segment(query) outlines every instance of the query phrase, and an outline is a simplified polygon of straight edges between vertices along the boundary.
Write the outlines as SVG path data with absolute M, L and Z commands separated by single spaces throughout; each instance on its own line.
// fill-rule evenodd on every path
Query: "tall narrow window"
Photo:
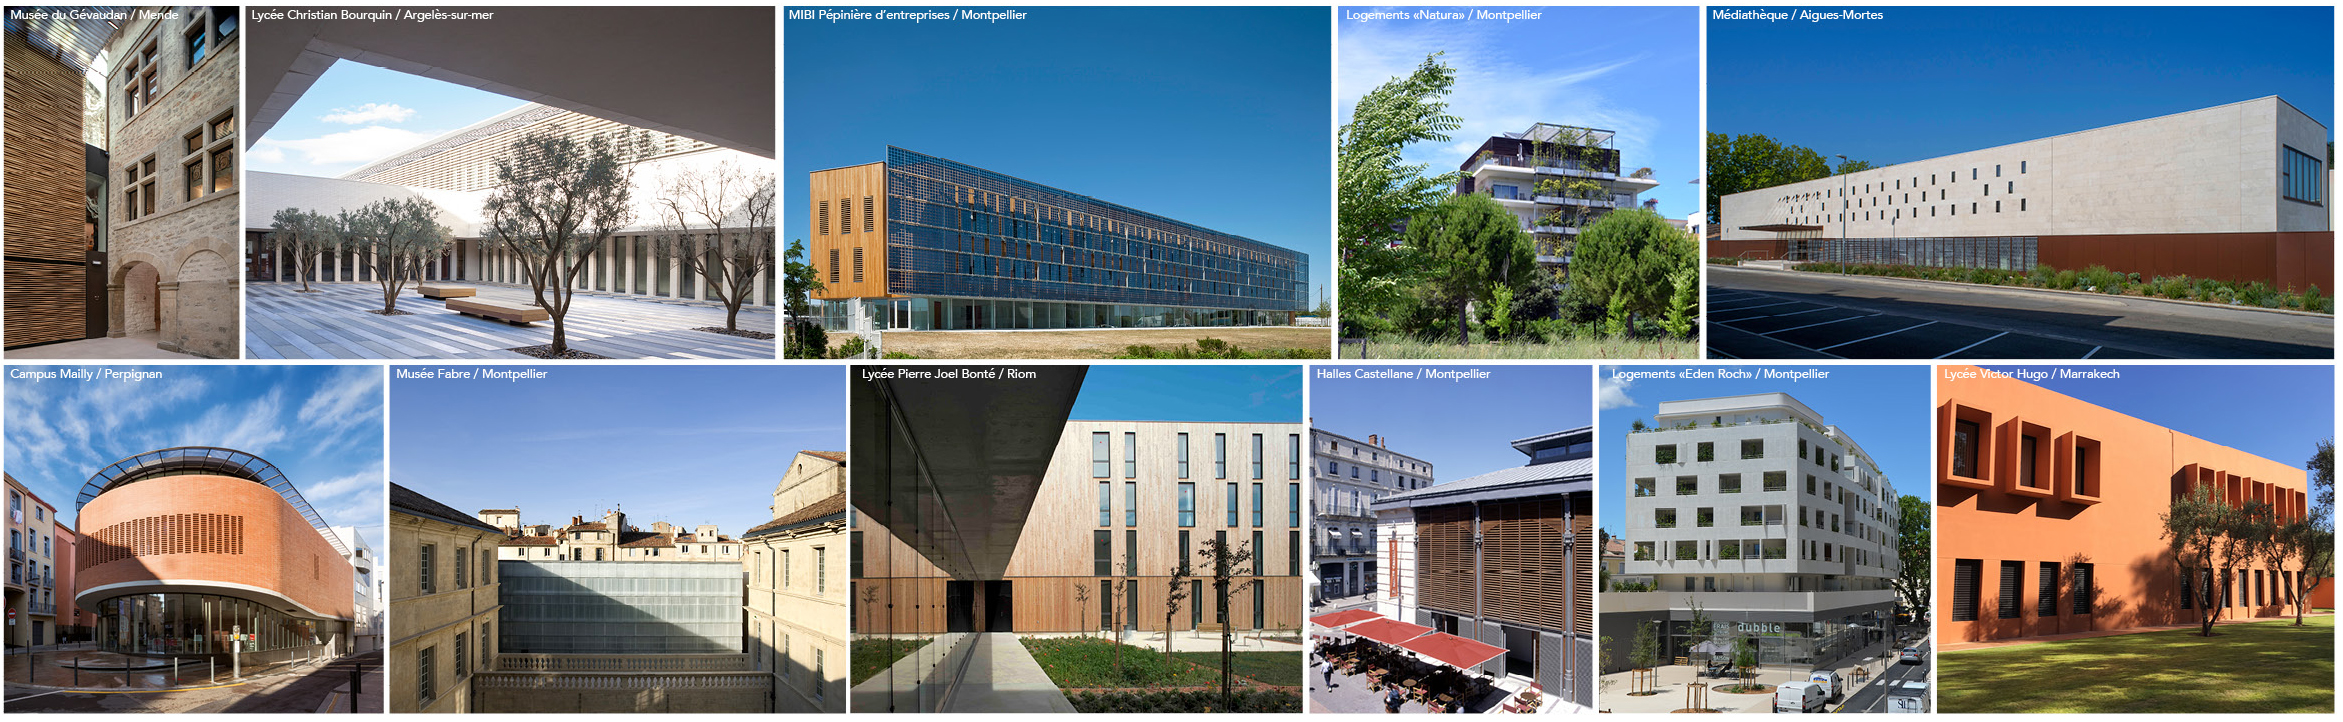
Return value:
M 1186 479 L 1190 477 L 1189 466 L 1189 434 L 1180 432 L 1177 436 L 1177 474 L 1179 479 Z
M 1138 519 L 1138 490 L 1136 482 L 1128 482 L 1124 483 L 1125 491 L 1125 527 L 1136 527 Z
M 1105 432 L 1093 432 L 1092 437 L 1092 470 L 1094 478 L 1105 478 L 1110 476 L 1111 462 L 1110 433 Z
M 830 204 L 826 201 L 817 201 L 817 235 L 830 235 L 829 213 Z
M 1178 565 L 1183 570 L 1188 570 L 1192 567 L 1191 532 L 1186 530 L 1178 531 Z
M 428 706 L 436 697 L 435 663 L 436 647 L 425 647 L 418 650 L 416 660 L 417 698 L 420 706 Z
M 1297 480 L 1301 478 L 1301 468 L 1302 460 L 1300 434 L 1289 434 L 1288 454 L 1289 458 L 1289 480 Z
M 840 249 L 832 248 L 828 250 L 828 283 L 837 284 L 841 283 Z
M 1225 485 L 1226 489 L 1225 508 L 1226 526 L 1239 526 L 1239 486 L 1235 483 L 1229 483 Z
M 1138 539 L 1136 530 L 1127 530 L 1125 534 L 1124 561 L 1125 565 L 1124 572 L 1126 576 L 1139 576 L 1139 569 L 1137 555 Z
M 839 230 L 841 234 L 848 234 L 854 232 L 853 215 L 853 207 L 849 199 L 841 198 L 838 202 L 838 209 L 840 216 Z
M 1976 465 L 1980 430 L 1978 422 L 1964 419 L 1955 421 L 1953 436 L 1952 463 L 1954 475 L 1972 478 L 1978 477 Z
M 467 650 L 467 634 L 463 632 L 458 632 L 454 634 L 451 652 L 453 679 L 460 681 L 467 676 L 468 661 Z
M 2038 570 L 2037 615 L 2046 617 L 2059 615 L 2059 578 L 2060 563 L 2055 562 L 2041 562 Z
M 1195 495 L 1195 483 L 1179 483 L 1178 488 L 1178 526 L 1183 527 L 1194 527 Z
M 1214 434 L 1215 454 L 1215 479 L 1226 479 L 1226 434 Z
M 432 594 L 436 592 L 435 565 L 436 546 L 431 544 L 422 544 L 419 549 L 417 572 L 421 594 Z
M 875 232 L 875 200 L 873 196 L 866 195 L 863 204 L 864 232 Z
M 1106 577 L 1112 575 L 1111 532 L 1106 530 L 1095 530 L 1094 535 L 1094 576 Z
M 1982 561 L 1977 559 L 1956 559 L 1953 583 L 1953 608 L 1951 614 L 1952 621 L 1959 622 L 1977 621 L 1979 616 L 1979 590 Z
M 2019 462 L 2019 485 L 2032 488 L 2041 488 L 2036 472 L 2039 439 L 2031 435 L 2020 435 Z
M 1300 547 L 1299 530 L 1289 531 L 1288 554 L 1288 576 L 1300 576 L 1301 571 L 1299 551 Z M 1396 568 L 1396 563 L 1391 565 Z
M 2020 561 L 2002 561 L 1997 612 L 2000 619 L 2013 619 L 2020 617 L 2022 606 L 2022 592 L 2021 579 L 2024 563 Z
M 1124 437 L 1124 478 L 1136 478 L 1137 474 L 1136 443 L 1136 432 L 1125 432 Z
M 2093 602 L 2095 594 L 2093 584 L 2094 564 L 2085 562 L 2074 563 L 2071 573 L 2071 582 L 2070 595 L 2072 599 L 2072 613 L 2078 615 L 2090 615 L 2093 611 Z
M 1098 526 L 1112 526 L 1112 482 L 1098 482 L 1098 492 L 1097 496 L 1098 506 Z
M 1263 509 L 1265 494 L 1264 485 L 1260 483 L 1253 483 L 1251 488 L 1252 496 L 1251 524 L 1257 528 L 1264 525 L 1264 513 Z
M 856 283 L 863 283 L 865 278 L 864 247 L 856 246 L 853 250 L 853 261 L 852 280 Z
M 453 556 L 454 589 L 466 589 L 469 585 L 467 571 L 467 562 L 468 550 L 458 548 Z
M 1288 515 L 1288 528 L 1299 528 L 1301 525 L 1300 521 L 1301 509 L 1300 496 L 1301 484 L 1289 484 Z
M 816 568 L 815 593 L 818 596 L 826 595 L 827 578 L 826 559 L 826 547 L 818 546 L 812 548 Z

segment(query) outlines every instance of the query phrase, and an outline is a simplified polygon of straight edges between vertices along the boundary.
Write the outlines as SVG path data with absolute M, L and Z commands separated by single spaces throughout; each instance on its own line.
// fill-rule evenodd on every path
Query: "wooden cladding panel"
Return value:
M 871 634 L 910 633 L 941 633 L 946 629 L 945 578 L 889 578 L 885 579 L 860 579 L 852 582 L 852 616 L 856 633 Z
M 1419 599 L 1422 606 L 1455 613 L 1470 614 L 1474 609 L 1473 530 L 1472 508 L 1468 506 L 1442 506 L 1417 509 L 1417 558 Z
M 1550 498 L 1530 501 L 1481 504 L 1483 591 L 1482 603 L 1485 614 L 1491 618 L 1532 624 L 1549 629 L 1569 629 L 1572 621 L 1566 615 L 1570 569 L 1565 553 L 1565 532 L 1561 500 Z
M 885 270 L 887 247 L 885 163 L 868 164 L 809 173 L 809 205 L 806 210 L 808 220 L 809 262 L 816 267 L 816 277 L 826 285 L 812 297 L 819 299 L 873 298 L 888 296 Z M 856 282 L 854 267 L 859 252 L 864 270 L 861 282 Z M 837 259 L 836 282 L 831 282 L 833 251 Z
M 855 632 L 870 634 L 928 634 L 945 632 L 948 624 L 944 579 L 867 579 L 856 582 L 854 604 Z M 1013 627 L 1018 633 L 1094 632 L 1101 629 L 1099 577 L 1010 577 L 1013 597 Z M 1259 580 L 1263 589 L 1263 629 L 1298 630 L 1302 624 L 1305 591 L 1298 576 L 1233 579 L 1229 612 L 1236 630 L 1253 630 L 1253 590 L 1238 585 Z M 1137 620 L 1130 619 L 1121 578 L 1114 578 L 1115 602 L 1126 611 L 1122 620 L 1143 632 L 1160 631 L 1164 626 L 1169 576 L 1138 577 L 1131 593 L 1137 596 Z M 1185 597 L 1171 619 L 1173 631 L 1191 631 L 1195 605 L 1202 605 L 1201 617 L 1208 625 L 1215 619 L 1212 580 L 1189 578 L 1184 585 L 1202 581 L 1203 597 Z M 1076 588 L 1087 588 L 1088 599 L 1076 597 Z
M 5 92 L 4 144 L 5 168 L 0 170 L 0 202 L 4 202 L 7 221 L 1 234 L 7 258 L 5 345 L 10 347 L 83 338 L 86 334 L 86 199 L 82 120 L 83 87 L 80 74 L 34 49 L 12 34 L 5 40 Z
M 5 343 L 7 347 L 80 339 L 86 336 L 86 270 L 82 264 L 58 264 L 15 261 L 7 264 L 5 270 Z M 17 217 L 11 212 L 9 222 L 13 224 Z M 11 224 L 9 232 L 12 236 L 17 232 Z
M 1595 634 L 1594 590 L 1596 581 L 1595 560 L 1599 553 L 1599 538 L 1592 524 L 1591 499 L 1585 495 L 1575 495 L 1571 500 L 1575 514 L 1571 522 L 1571 533 L 1577 540 L 1571 565 L 1573 580 L 1571 588 L 1578 593 L 1570 628 L 1574 633 L 1591 637 Z

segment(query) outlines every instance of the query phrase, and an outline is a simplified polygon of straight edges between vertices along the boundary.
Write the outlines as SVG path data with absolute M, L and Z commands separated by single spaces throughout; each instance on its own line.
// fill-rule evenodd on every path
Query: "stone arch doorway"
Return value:
M 109 292 L 110 304 L 108 337 L 159 338 L 159 333 L 162 324 L 161 281 L 160 269 L 146 261 L 132 261 L 119 266 Z

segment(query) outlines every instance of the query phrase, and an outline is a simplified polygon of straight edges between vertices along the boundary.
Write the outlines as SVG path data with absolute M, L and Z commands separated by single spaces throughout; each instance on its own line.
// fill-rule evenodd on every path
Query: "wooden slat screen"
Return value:
M 1470 506 L 1443 506 L 1417 509 L 1417 567 L 1419 600 L 1422 607 L 1468 616 L 1474 612 L 1472 510 Z
M 1483 607 L 1488 618 L 1559 630 L 1571 627 L 1566 605 L 1570 565 L 1565 553 L 1565 529 L 1560 498 L 1482 504 L 1483 554 Z
M 0 202 L 4 202 L 7 216 L 3 244 L 7 258 L 5 346 L 13 346 L 84 338 L 86 318 L 85 179 L 82 125 L 83 89 L 81 75 L 11 34 L 6 40 L 6 63 L 4 137 L 5 168 L 0 170 Z
M 1572 624 L 1572 632 L 1592 638 L 1595 633 L 1595 584 L 1597 577 L 1595 565 L 1600 552 L 1600 541 L 1592 523 L 1591 494 L 1575 494 L 1570 499 L 1573 515 L 1571 532 L 1575 539 L 1575 557 L 1572 561 L 1573 589 L 1578 592 Z M 1575 659 L 1574 655 L 1566 655 L 1564 659 Z

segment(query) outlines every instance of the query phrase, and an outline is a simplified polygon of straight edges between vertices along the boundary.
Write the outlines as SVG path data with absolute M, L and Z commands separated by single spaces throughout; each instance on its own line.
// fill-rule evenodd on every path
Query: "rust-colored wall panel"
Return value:
M 2239 282 L 2260 281 L 2299 291 L 2315 284 L 2330 294 L 2333 288 L 2333 232 L 2237 233 L 2063 236 L 2040 236 L 2038 243 L 2038 261 L 2057 268 L 2079 270 L 2095 264 L 2145 277 L 2183 275 Z
M 1744 260 L 1775 260 L 1784 258 L 1788 251 L 1788 240 L 1721 240 L 1712 238 L 1707 240 L 1706 257 L 1717 258 L 1736 258 Z

